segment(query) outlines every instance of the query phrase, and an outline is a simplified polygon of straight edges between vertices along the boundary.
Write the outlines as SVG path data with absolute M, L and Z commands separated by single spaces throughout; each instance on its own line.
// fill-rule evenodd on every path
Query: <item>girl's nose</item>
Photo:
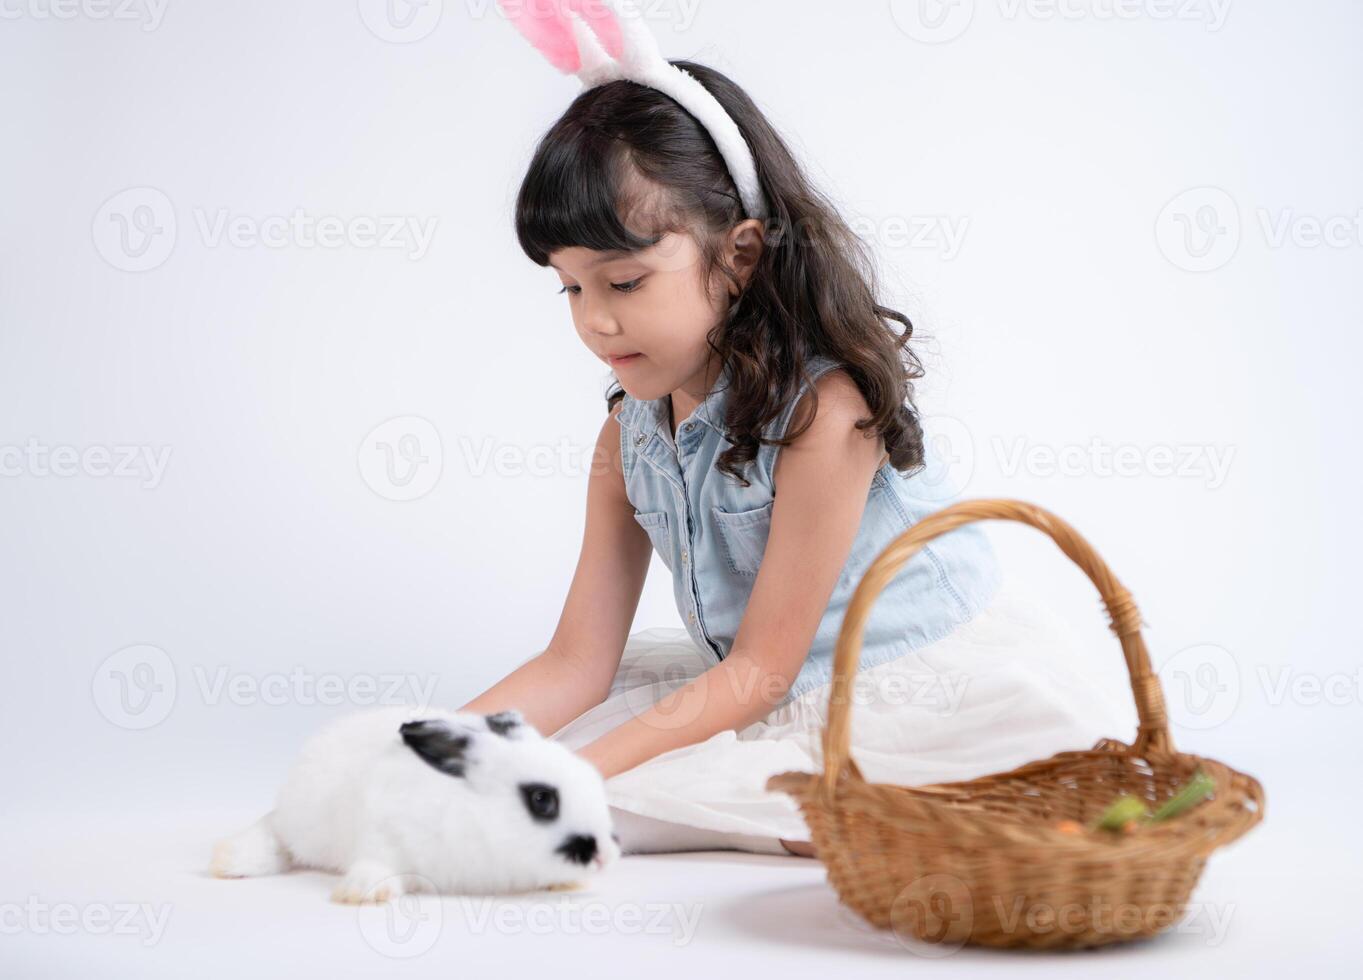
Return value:
M 593 298 L 584 290 L 579 298 L 578 313 L 582 329 L 589 333 L 604 336 L 611 336 L 619 333 L 619 327 L 610 312 L 606 304 Z

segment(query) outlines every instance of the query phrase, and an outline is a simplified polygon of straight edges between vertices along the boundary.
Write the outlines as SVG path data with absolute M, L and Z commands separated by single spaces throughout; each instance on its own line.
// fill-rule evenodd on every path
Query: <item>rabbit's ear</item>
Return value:
M 521 712 L 517 709 L 512 708 L 484 716 L 489 730 L 496 734 L 510 738 L 532 737 L 538 733 L 533 727 L 529 725 Z
M 420 720 L 406 722 L 400 726 L 399 732 L 404 742 L 425 762 L 445 774 L 458 777 L 465 776 L 468 762 L 467 751 L 474 737 L 473 730 L 457 728 L 442 720 Z

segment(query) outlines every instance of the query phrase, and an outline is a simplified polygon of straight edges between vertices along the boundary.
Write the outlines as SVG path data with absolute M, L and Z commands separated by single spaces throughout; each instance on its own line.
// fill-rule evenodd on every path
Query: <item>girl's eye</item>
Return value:
M 624 283 L 612 283 L 611 287 L 617 291 L 623 293 L 630 293 L 636 291 L 639 287 L 643 277 Z M 559 294 L 570 293 L 576 295 L 580 292 L 581 286 L 569 286 L 565 285 L 559 290 Z

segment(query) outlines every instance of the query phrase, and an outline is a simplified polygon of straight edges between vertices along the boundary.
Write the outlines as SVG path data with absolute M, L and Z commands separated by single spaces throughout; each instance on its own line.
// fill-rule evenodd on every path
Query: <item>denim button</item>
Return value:
M 688 617 L 690 622 L 695 623 L 696 619 L 694 612 L 690 613 Z
M 636 445 L 642 445 L 646 438 L 644 434 L 641 434 L 637 436 L 635 441 Z
M 688 561 L 688 554 L 687 550 L 683 549 L 681 553 L 681 557 L 684 562 Z

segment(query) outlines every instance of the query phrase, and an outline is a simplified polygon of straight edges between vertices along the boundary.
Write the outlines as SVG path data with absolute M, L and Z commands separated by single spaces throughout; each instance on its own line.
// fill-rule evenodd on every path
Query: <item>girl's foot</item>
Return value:
M 800 841 L 790 841 L 783 839 L 778 839 L 783 846 L 791 853 L 799 856 L 810 857 L 818 857 L 812 842 Z

